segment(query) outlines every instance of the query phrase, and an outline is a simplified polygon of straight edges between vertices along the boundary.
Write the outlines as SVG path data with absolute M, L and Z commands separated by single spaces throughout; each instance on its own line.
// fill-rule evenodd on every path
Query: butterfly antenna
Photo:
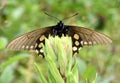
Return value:
M 55 18 L 55 19 L 60 21 L 61 20 L 56 17 L 51 15 L 44 11 L 44 15 L 45 14 L 53 18 Z
M 75 13 L 74 15 L 67 17 L 61 20 L 65 20 L 73 17 L 78 15 L 80 13 Z

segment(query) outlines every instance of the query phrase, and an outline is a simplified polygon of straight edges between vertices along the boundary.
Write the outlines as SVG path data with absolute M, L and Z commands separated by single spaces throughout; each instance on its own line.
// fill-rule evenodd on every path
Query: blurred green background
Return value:
M 120 81 L 120 42 L 119 44 L 120 38 L 120 28 L 119 30 L 120 22 L 120 0 L 0 0 L 0 83 L 39 83 L 39 79 L 33 67 L 33 63 L 35 62 L 41 66 L 43 74 L 47 71 L 46 67 L 45 60 L 38 56 L 37 55 L 33 56 L 30 52 L 24 51 L 16 51 L 18 52 L 6 50 L 6 46 L 11 40 L 20 35 L 30 31 L 52 25 L 56 25 L 57 21 L 53 18 L 49 17 L 42 12 L 46 11 L 50 14 L 57 17 L 57 18 L 62 19 L 68 16 L 70 16 L 76 13 L 76 12 L 80 14 L 77 16 L 64 21 L 65 24 L 69 24 L 73 25 L 82 26 L 92 29 L 94 29 L 107 35 L 114 41 L 111 45 L 103 46 L 85 47 L 81 50 L 77 56 L 77 57 L 79 64 L 79 75 L 80 83 L 84 83 L 81 81 L 88 79 L 94 79 L 97 73 L 97 81 L 98 79 L 100 83 L 119 83 Z

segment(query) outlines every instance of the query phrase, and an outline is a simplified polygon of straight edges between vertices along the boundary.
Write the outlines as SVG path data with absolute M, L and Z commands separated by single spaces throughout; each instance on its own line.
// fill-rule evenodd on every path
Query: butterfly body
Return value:
M 62 35 L 71 37 L 72 39 L 73 54 L 74 54 L 78 53 L 81 48 L 86 45 L 88 46 L 97 45 L 101 44 L 102 45 L 108 44 L 112 42 L 112 40 L 108 37 L 105 35 L 100 33 L 93 30 L 82 27 L 77 26 L 63 25 L 65 24 L 61 21 L 59 21 L 56 26 L 51 26 L 44 28 L 39 29 L 29 32 L 18 37 L 12 41 L 7 45 L 7 48 L 13 50 L 20 50 L 24 49 L 25 50 L 35 50 L 37 53 L 38 54 L 43 56 L 44 57 L 42 46 L 44 43 L 45 45 L 45 38 L 48 38 L 49 36 L 49 35 L 54 37 L 56 36 L 61 37 Z
M 70 36 L 69 32 L 70 34 L 69 28 L 67 25 L 66 27 L 62 21 L 60 21 L 56 24 L 58 25 L 53 26 L 50 31 L 49 34 L 50 35 L 54 37 L 56 36 L 61 37 L 63 36 L 61 35 L 67 36 L 65 35 Z M 40 36 L 41 37 L 38 37 L 42 39 L 38 39 L 36 42 L 36 47 L 35 48 L 37 53 L 40 55 L 45 56 L 43 55 L 42 44 L 45 44 L 45 37 L 48 37 L 48 35 L 44 36 L 44 34 Z M 44 38 L 43 39 L 43 37 L 44 37 Z
M 69 28 L 64 25 L 62 21 L 59 21 L 57 25 L 55 26 L 54 27 L 52 31 L 53 31 L 52 34 L 53 35 L 61 37 L 63 35 L 61 34 L 67 35 L 69 30 Z

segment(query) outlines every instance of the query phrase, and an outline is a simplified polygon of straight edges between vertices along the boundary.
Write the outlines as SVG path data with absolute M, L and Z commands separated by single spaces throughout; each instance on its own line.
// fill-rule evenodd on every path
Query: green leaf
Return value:
M 58 69 L 57 68 L 56 63 L 52 60 L 50 56 L 48 56 L 47 58 L 46 56 L 46 61 L 47 59 L 49 69 L 52 75 L 56 81 L 58 83 L 64 83 L 64 82 L 60 74 Z
M 51 73 L 52 72 L 48 71 L 48 77 L 49 83 L 57 83 L 57 82 L 54 77 Z
M 40 79 L 40 82 L 43 83 L 49 83 L 47 81 L 43 75 L 40 71 L 38 65 L 35 63 L 34 62 L 34 67 Z
M 78 74 L 78 64 L 76 60 L 75 63 L 72 69 L 73 77 L 75 81 L 75 83 L 78 83 L 78 77 L 79 79 Z
M 67 83 L 76 83 L 73 75 L 72 72 L 69 72 L 68 76 L 67 77 Z

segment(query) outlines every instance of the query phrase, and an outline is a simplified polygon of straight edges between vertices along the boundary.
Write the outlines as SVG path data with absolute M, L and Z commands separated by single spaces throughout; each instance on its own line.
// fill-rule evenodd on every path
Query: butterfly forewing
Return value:
M 34 50 L 35 49 L 35 45 L 37 40 L 40 36 L 41 34 L 45 33 L 45 35 L 49 35 L 50 30 L 51 32 L 51 27 L 46 27 L 48 28 L 44 28 L 32 31 L 33 32 L 30 32 L 18 37 L 12 41 L 7 45 L 7 48 L 11 50 L 23 50 L 21 49 L 28 50 Z
M 83 41 L 79 41 L 81 42 L 83 46 L 86 45 L 90 46 L 91 45 L 105 45 L 111 43 L 112 41 L 109 37 L 96 31 L 89 29 L 81 27 L 75 26 L 68 26 L 71 27 L 71 31 L 73 31 L 77 34 L 79 34 L 82 40 Z

